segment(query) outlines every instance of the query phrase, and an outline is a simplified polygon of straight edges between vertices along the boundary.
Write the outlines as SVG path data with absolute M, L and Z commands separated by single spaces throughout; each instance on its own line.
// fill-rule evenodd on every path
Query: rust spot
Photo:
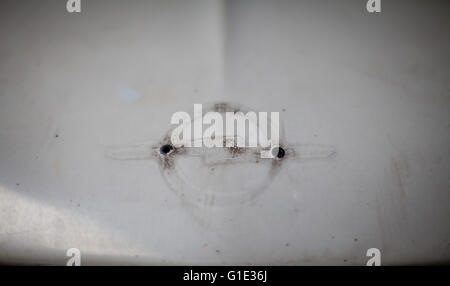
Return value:
M 161 156 L 160 158 L 160 162 L 163 169 L 174 169 L 174 163 L 173 158 L 169 157 L 170 156 L 164 157 Z
M 225 102 L 222 102 L 214 104 L 212 110 L 220 113 L 227 112 L 236 112 L 234 113 L 241 111 L 241 108 L 235 105 L 232 105 Z
M 242 154 L 246 152 L 245 148 L 234 146 L 232 147 L 227 147 L 228 152 L 229 151 L 233 158 L 240 154 Z

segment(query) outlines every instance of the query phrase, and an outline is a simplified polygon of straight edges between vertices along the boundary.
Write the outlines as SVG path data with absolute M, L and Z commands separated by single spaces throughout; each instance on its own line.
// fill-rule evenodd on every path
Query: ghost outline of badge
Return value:
M 290 144 L 286 140 L 281 119 L 280 122 L 279 146 L 264 147 L 239 147 L 235 144 L 229 144 L 231 140 L 236 143 L 236 134 L 221 134 L 223 142 L 223 147 L 196 147 L 174 146 L 171 141 L 172 130 L 177 126 L 172 126 L 166 133 L 159 142 L 146 142 L 109 148 L 106 153 L 109 158 L 117 160 L 152 160 L 157 162 L 164 180 L 171 190 L 186 204 L 196 207 L 210 207 L 215 206 L 221 208 L 252 201 L 269 186 L 286 162 L 301 162 L 312 159 L 329 158 L 337 152 L 333 146 L 312 144 Z M 224 102 L 203 105 L 206 111 L 213 111 L 221 113 L 232 112 L 246 112 L 250 110 L 241 105 Z M 271 154 L 270 158 L 261 158 L 261 151 Z M 203 140 L 203 138 L 193 138 L 193 140 Z

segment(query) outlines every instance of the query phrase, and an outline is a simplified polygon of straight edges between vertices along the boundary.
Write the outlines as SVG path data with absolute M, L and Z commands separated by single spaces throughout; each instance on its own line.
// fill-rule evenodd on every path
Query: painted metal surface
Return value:
M 84 1 L 81 14 L 68 14 L 63 1 L 2 1 L 0 12 L 0 263 L 66 265 L 66 249 L 79 248 L 82 264 L 197 264 L 366 265 L 366 249 L 379 248 L 383 265 L 438 263 L 450 260 L 450 117 L 449 4 L 445 1 L 383 1 L 382 13 L 368 15 L 361 1 L 191 1 Z M 290 160 L 289 156 L 279 165 L 238 154 L 246 162 L 209 165 L 197 156 L 179 156 L 173 168 L 166 171 L 158 161 L 146 156 L 147 147 L 157 152 L 171 126 L 170 117 L 176 111 L 192 112 L 193 103 L 242 104 L 256 111 L 279 111 L 286 142 L 300 146 L 325 146 L 334 156 L 320 156 L 311 160 Z M 123 156 L 111 154 L 119 146 L 130 147 L 135 160 L 122 160 Z M 214 149 L 202 154 L 214 164 L 227 150 Z

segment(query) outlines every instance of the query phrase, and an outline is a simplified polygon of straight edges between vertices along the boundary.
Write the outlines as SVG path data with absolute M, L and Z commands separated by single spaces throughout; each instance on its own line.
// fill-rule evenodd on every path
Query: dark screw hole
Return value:
M 283 148 L 279 147 L 275 148 L 272 149 L 272 154 L 273 156 L 278 158 L 279 159 L 283 158 L 285 155 L 285 150 Z
M 173 147 L 171 145 L 167 144 L 160 147 L 160 153 L 164 155 L 166 155 L 172 151 L 173 149 Z

